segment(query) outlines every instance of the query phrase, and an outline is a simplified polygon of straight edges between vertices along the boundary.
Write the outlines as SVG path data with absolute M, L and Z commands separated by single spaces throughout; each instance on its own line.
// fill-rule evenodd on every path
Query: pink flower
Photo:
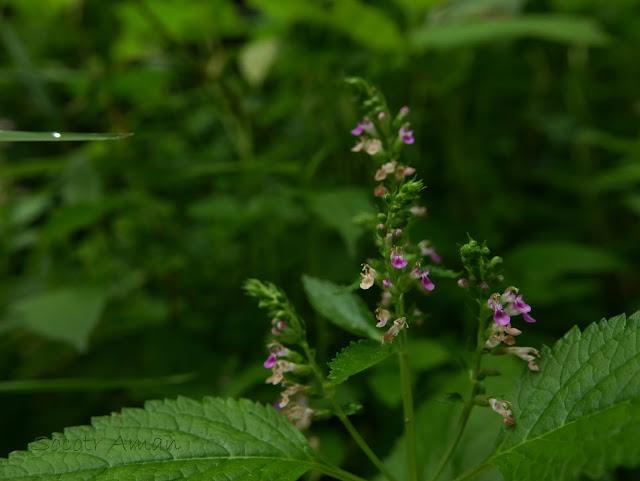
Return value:
M 421 282 L 424 288 L 428 291 L 432 291 L 436 288 L 432 281 L 427 277 L 430 272 L 429 268 L 422 273 L 421 278 Z
M 388 288 L 391 287 L 391 283 L 390 278 L 387 278 L 383 280 L 382 285 L 384 288 Z
M 362 131 L 366 131 L 370 132 L 373 127 L 373 123 L 367 120 L 362 120 L 364 121 L 359 122 L 355 128 L 350 131 L 352 135 L 357 136 L 361 135 L 364 132 Z
M 405 144 L 412 144 L 414 143 L 413 132 L 412 130 L 408 130 L 405 126 L 402 126 L 399 130 L 398 134 L 399 136 Z
M 264 368 L 269 369 L 271 369 L 276 364 L 277 358 L 276 353 L 277 355 L 277 351 L 271 350 L 270 349 L 270 353 L 267 359 L 263 364 Z
M 407 266 L 408 262 L 406 259 L 404 259 L 402 250 L 399 248 L 394 249 L 396 250 L 392 250 L 391 255 L 391 262 L 392 266 L 398 269 L 401 269 Z

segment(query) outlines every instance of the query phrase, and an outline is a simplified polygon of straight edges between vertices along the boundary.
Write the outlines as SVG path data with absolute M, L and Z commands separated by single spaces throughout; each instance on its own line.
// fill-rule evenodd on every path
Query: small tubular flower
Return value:
M 408 145 L 412 144 L 416 141 L 415 140 L 413 136 L 413 130 L 408 130 L 408 123 L 400 128 L 398 134 L 401 139 L 403 143 Z
M 376 318 L 379 322 L 376 325 L 376 327 L 385 327 L 390 317 L 390 315 L 389 311 L 383 308 L 379 307 L 378 307 L 375 312 Z
M 408 265 L 408 261 L 403 257 L 404 253 L 400 247 L 396 247 L 395 249 L 391 251 L 391 256 L 390 254 L 391 262 L 392 266 L 398 269 L 402 269 Z

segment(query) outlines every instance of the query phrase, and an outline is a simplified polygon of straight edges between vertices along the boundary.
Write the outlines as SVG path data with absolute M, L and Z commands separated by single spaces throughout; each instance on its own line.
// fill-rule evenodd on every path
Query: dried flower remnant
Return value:
M 510 409 L 510 402 L 500 400 L 493 398 L 488 399 L 489 404 L 494 411 L 502 415 L 504 423 L 509 426 L 513 426 L 515 424 L 515 420 L 513 419 L 511 410 Z
M 371 267 L 367 264 L 362 264 L 362 271 L 361 275 L 363 278 L 360 284 L 360 289 L 366 290 L 372 287 L 374 283 L 374 278 L 376 271 Z
M 522 359 L 528 363 L 528 368 L 533 371 L 537 371 L 540 369 L 536 364 L 536 357 L 540 357 L 538 350 L 534 348 L 530 347 L 506 347 L 499 350 L 503 354 L 509 354 L 514 355 Z
M 374 196 L 377 197 L 383 197 L 388 191 L 386 187 L 384 184 L 380 184 L 374 188 Z
M 375 312 L 376 318 L 379 322 L 376 325 L 376 327 L 385 327 L 390 317 L 390 315 L 389 311 L 383 308 L 379 307 L 378 307 Z
M 381 344 L 383 345 L 386 343 L 392 343 L 394 339 L 404 327 L 408 328 L 408 324 L 406 322 L 406 317 L 401 317 L 403 318 L 396 319 L 393 324 L 385 334 L 383 335 Z
M 387 176 L 391 174 L 396 170 L 397 162 L 395 161 L 391 161 L 382 165 L 376 172 L 374 178 L 377 181 L 381 181 L 385 180 Z

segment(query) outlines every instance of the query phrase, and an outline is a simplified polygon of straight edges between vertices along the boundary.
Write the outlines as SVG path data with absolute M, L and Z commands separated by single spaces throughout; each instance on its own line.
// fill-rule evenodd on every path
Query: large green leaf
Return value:
M 87 350 L 89 338 L 101 315 L 107 298 L 107 290 L 103 288 L 90 286 L 78 286 L 58 289 L 22 299 L 10 306 L 10 316 L 20 321 L 24 326 L 40 335 L 71 344 L 80 351 Z
M 477 45 L 484 42 L 511 40 L 516 38 L 529 37 L 552 41 L 576 44 L 593 45 L 603 45 L 607 40 L 607 36 L 593 20 L 574 17 L 555 15 L 532 15 L 518 17 L 479 21 L 471 23 L 431 26 L 425 26 L 413 33 L 410 38 L 410 43 L 416 50 L 431 49 L 443 49 Z
M 329 377 L 337 384 L 344 382 L 351 376 L 377 364 L 392 354 L 392 344 L 389 343 L 382 345 L 378 342 L 371 340 L 361 340 L 356 343 L 352 341 L 349 346 L 345 347 L 329 364 L 330 370 Z
M 575 326 L 551 349 L 543 349 L 539 372 L 527 372 L 517 384 L 513 398 L 516 426 L 504 430 L 501 442 L 488 462 L 501 470 L 507 480 L 523 481 L 545 479 L 560 481 L 578 479 L 581 473 L 588 473 L 592 477 L 598 477 L 618 466 L 631 466 L 640 464 L 640 446 L 637 442 L 637 434 L 640 430 L 640 313 L 627 319 L 623 315 L 591 325 L 582 332 Z
M 11 453 L 8 459 L 0 459 L 0 479 L 53 481 L 66 480 L 165 480 L 172 479 L 213 480 L 250 479 L 262 481 L 293 481 L 312 468 L 331 475 L 339 471 L 320 462 L 303 435 L 292 426 L 283 415 L 271 408 L 246 400 L 228 400 L 205 398 L 202 403 L 184 397 L 176 400 L 148 401 L 143 409 L 138 408 L 124 409 L 121 414 L 92 418 L 92 425 L 66 428 L 63 434 L 55 433 L 51 439 L 41 438 L 30 444 L 28 452 L 20 451 Z M 345 473 L 344 479 L 358 479 Z
M 382 339 L 382 334 L 374 327 L 376 323 L 375 318 L 361 298 L 349 290 L 349 286 L 341 286 L 325 280 L 317 279 L 306 275 L 302 277 L 304 288 L 310 303 L 317 312 L 321 314 L 334 324 L 354 334 L 379 341 Z

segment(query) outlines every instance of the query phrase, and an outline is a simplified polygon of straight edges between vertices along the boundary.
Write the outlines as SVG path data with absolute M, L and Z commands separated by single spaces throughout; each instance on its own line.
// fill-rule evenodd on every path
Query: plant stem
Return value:
M 351 422 L 342 408 L 332 396 L 331 399 L 333 402 L 338 417 L 354 440 L 365 454 L 384 476 L 390 481 L 397 481 L 382 462 L 371 449 Z
M 469 396 L 465 403 L 464 407 L 459 420 L 454 439 L 445 452 L 433 475 L 431 476 L 430 481 L 436 481 L 446 466 L 454 452 L 461 438 L 475 403 L 475 398 L 479 391 L 480 383 L 478 379 L 478 375 L 481 369 L 481 364 L 485 339 L 484 334 L 486 326 L 486 322 L 480 313 L 478 320 L 478 329 L 476 339 L 476 347 L 473 354 L 471 373 L 471 377 L 472 383 Z
M 366 481 L 365 479 L 346 471 L 334 466 L 326 464 L 321 465 L 314 465 L 313 468 L 336 479 L 344 481 Z
M 492 468 L 491 464 L 490 464 L 485 460 L 471 469 L 455 478 L 454 481 L 465 481 L 474 479 L 481 474 L 482 474 Z
M 397 481 L 394 477 L 388 470 L 380 459 L 376 455 L 353 425 L 335 397 L 332 383 L 327 383 L 315 359 L 315 355 L 311 350 L 307 342 L 303 341 L 301 345 L 316 377 L 322 386 L 327 396 L 333 404 L 336 414 L 356 443 L 375 466 L 389 481 Z
M 400 367 L 403 404 L 403 412 L 405 427 L 405 439 L 407 458 L 408 481 L 418 481 L 415 425 L 409 356 L 407 349 L 407 336 L 406 329 L 403 329 L 399 338 L 399 342 L 400 346 L 398 351 Z M 405 313 L 404 304 L 404 298 L 402 294 L 397 297 L 395 304 L 397 317 L 404 317 Z

